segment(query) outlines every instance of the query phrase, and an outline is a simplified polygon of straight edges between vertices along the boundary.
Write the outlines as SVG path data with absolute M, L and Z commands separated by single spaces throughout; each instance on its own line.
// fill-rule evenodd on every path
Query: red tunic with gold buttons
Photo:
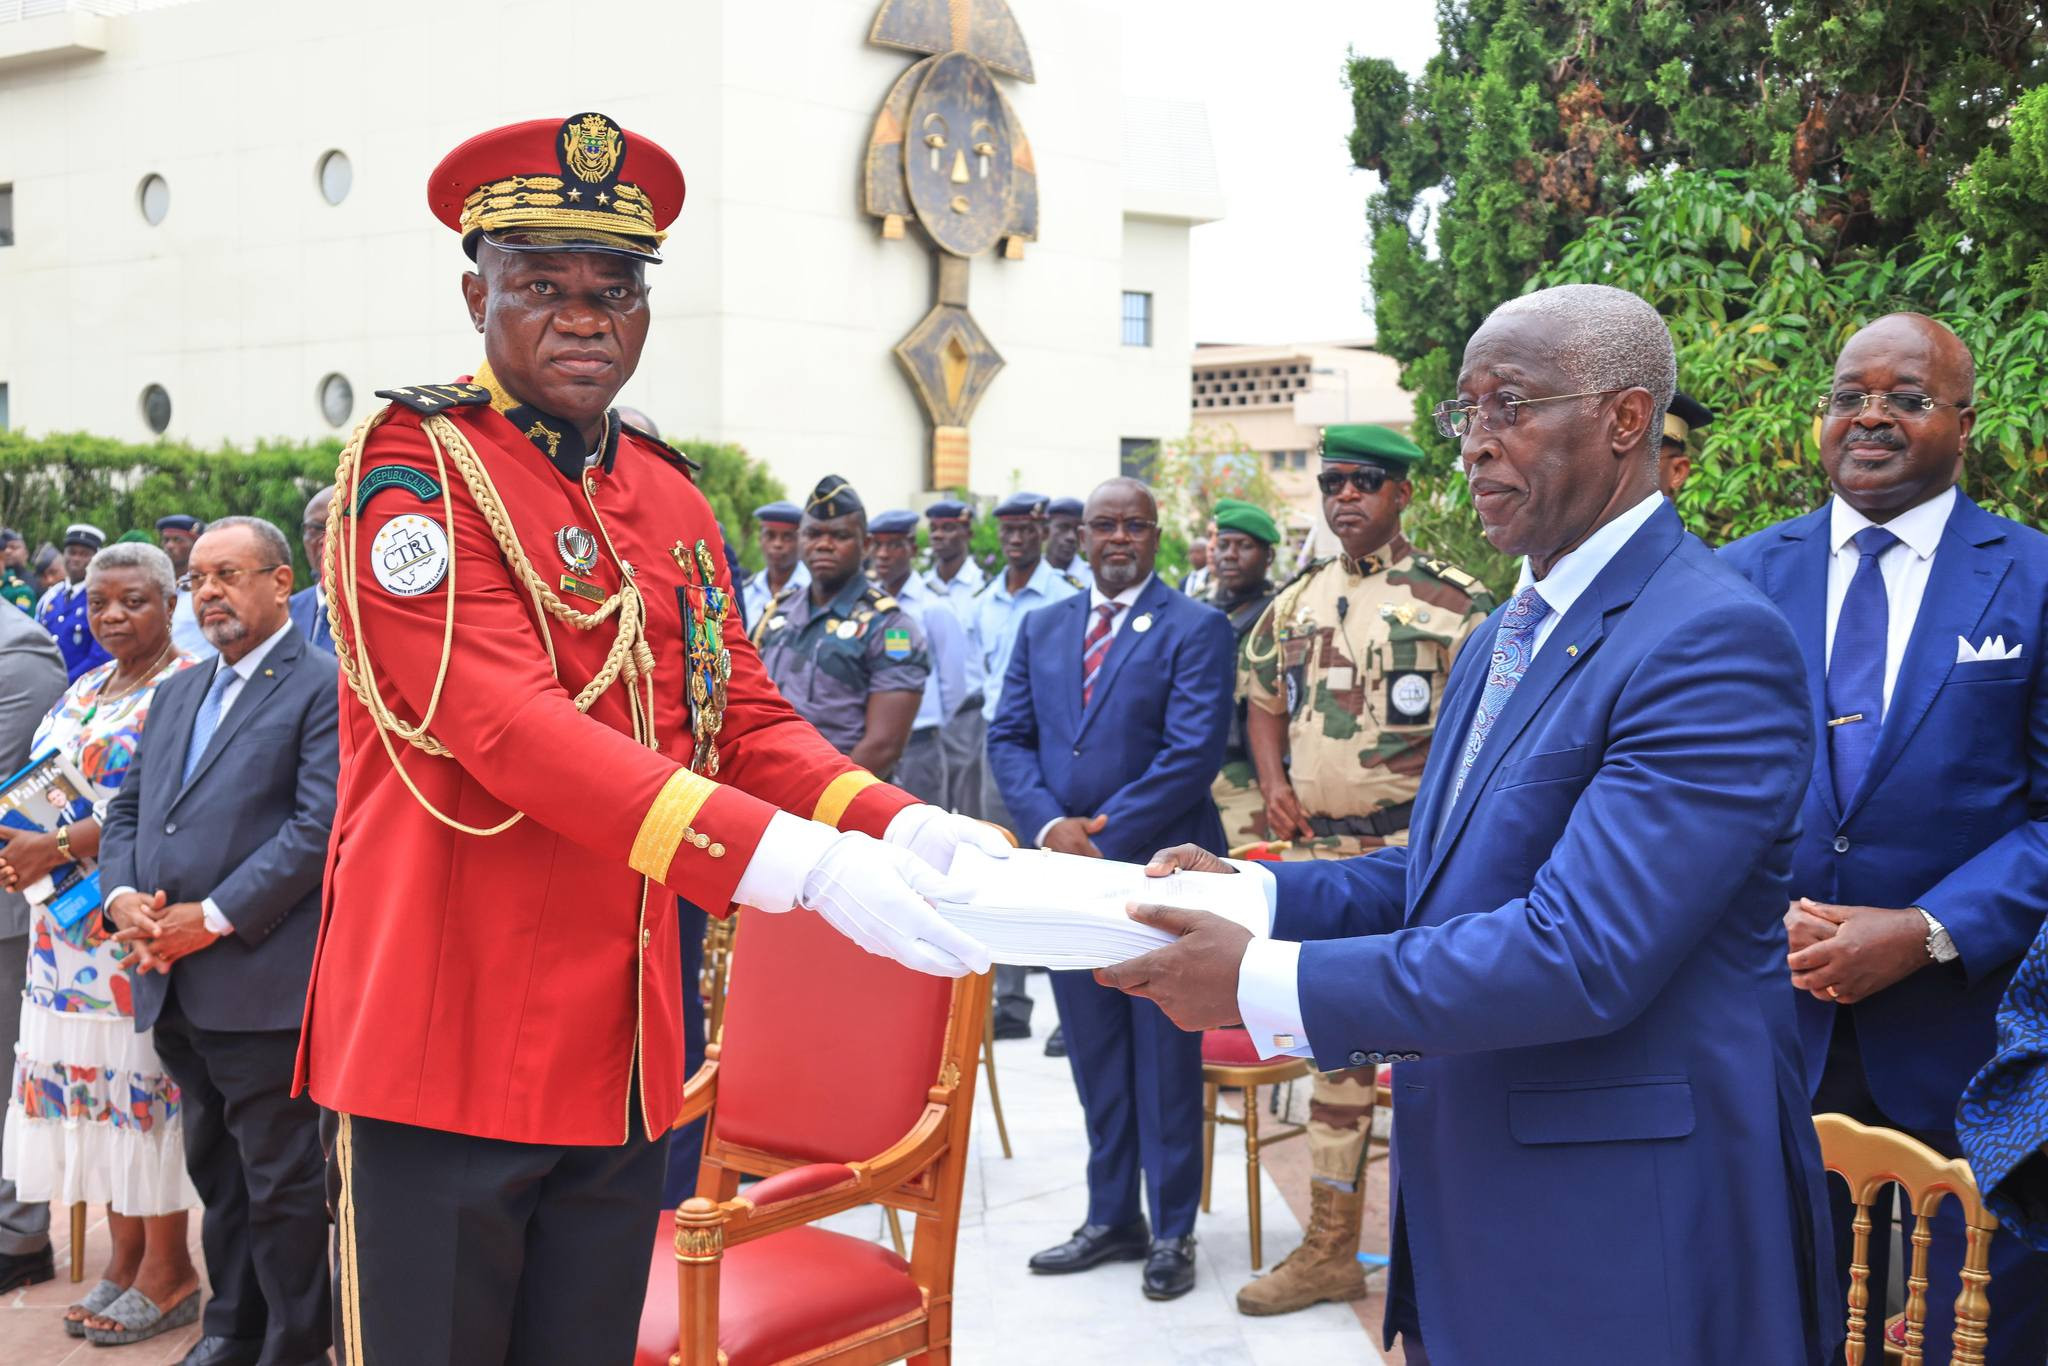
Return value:
M 484 1137 L 536 1143 L 600 1145 L 663 1134 L 681 1103 L 684 1069 L 680 952 L 673 894 L 722 914 L 775 808 L 878 836 L 912 798 L 854 767 L 779 697 L 732 608 L 722 626 L 731 669 L 715 778 L 693 773 L 684 612 L 704 613 L 706 577 L 735 604 L 715 517 L 672 451 L 629 431 L 609 431 L 605 458 L 585 469 L 546 453 L 552 431 L 534 431 L 485 373 L 483 382 L 407 389 L 366 439 L 350 507 L 337 497 L 330 565 L 354 564 L 354 608 L 346 569 L 328 576 L 340 647 L 359 675 L 342 681 L 341 773 L 320 933 L 299 1054 L 297 1086 L 334 1111 Z M 619 617 L 588 631 L 540 611 L 452 460 L 437 463 L 425 424 L 453 422 L 494 485 L 506 526 L 534 571 L 570 607 L 589 612 L 631 577 L 644 608 L 652 677 L 621 678 L 580 713 L 575 698 L 605 666 Z M 356 688 L 372 686 L 398 723 L 425 726 L 447 755 L 426 753 L 379 726 Z M 502 834 L 464 834 L 427 807 L 461 824 Z M 655 748 L 635 737 L 651 717 Z M 444 636 L 453 577 L 452 635 Z

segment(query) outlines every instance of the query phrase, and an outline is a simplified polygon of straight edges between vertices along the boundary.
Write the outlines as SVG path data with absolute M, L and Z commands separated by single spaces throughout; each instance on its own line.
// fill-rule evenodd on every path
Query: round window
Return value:
M 352 187 L 352 164 L 347 154 L 337 149 L 324 153 L 319 160 L 317 167 L 317 176 L 321 194 L 330 205 L 339 205 L 348 195 Z
M 337 428 L 345 426 L 353 412 L 354 398 L 352 386 L 345 376 L 338 373 L 329 373 L 320 383 L 318 389 L 318 401 L 323 416 L 329 425 Z
M 143 390 L 141 396 L 141 409 L 145 422 L 153 433 L 160 435 L 164 433 L 170 424 L 172 413 L 171 399 L 167 391 L 160 385 L 152 383 Z
M 145 177 L 139 186 L 138 197 L 141 212 L 147 223 L 153 226 L 160 224 L 167 216 L 170 200 L 170 194 L 167 182 L 162 176 L 154 173 Z

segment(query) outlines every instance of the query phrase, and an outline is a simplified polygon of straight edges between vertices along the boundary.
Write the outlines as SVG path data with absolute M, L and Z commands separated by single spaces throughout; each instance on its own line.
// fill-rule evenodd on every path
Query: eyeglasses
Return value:
M 1518 419 L 1518 411 L 1521 406 L 1588 397 L 1598 397 L 1624 392 L 1633 385 L 1602 390 L 1524 399 L 1504 398 L 1498 391 L 1476 402 L 1448 400 L 1438 404 L 1433 411 L 1436 428 L 1445 438 L 1462 439 L 1470 429 L 1472 415 L 1476 413 L 1483 428 L 1490 431 L 1513 427 Z
M 1088 520 L 1085 524 L 1094 538 L 1107 539 L 1116 535 L 1120 529 L 1130 539 L 1140 539 L 1156 529 L 1158 523 L 1153 520 L 1138 518 L 1115 519 L 1105 517 Z
M 232 591 L 237 583 L 246 575 L 265 573 L 284 567 L 282 564 L 271 564 L 248 569 L 230 568 L 210 573 L 189 573 L 176 579 L 176 586 L 182 592 L 193 593 L 204 587 L 210 582 L 217 582 L 225 590 Z
M 1317 476 L 1317 485 L 1325 497 L 1336 497 L 1347 484 L 1361 493 L 1368 495 L 1377 494 L 1392 476 L 1383 469 L 1371 467 L 1355 467 L 1349 470 L 1327 470 Z
M 1817 401 L 1816 410 L 1824 415 L 1839 417 L 1861 417 L 1874 401 L 1885 410 L 1900 417 L 1920 417 L 1937 407 L 1966 408 L 1969 402 L 1957 403 L 1937 400 L 1926 394 L 1913 391 L 1898 391 L 1877 393 L 1846 390 L 1833 393 Z

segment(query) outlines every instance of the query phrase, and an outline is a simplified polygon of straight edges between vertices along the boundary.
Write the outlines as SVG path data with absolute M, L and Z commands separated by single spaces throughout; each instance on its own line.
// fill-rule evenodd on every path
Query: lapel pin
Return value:
M 1575 658 L 1579 651 L 1579 647 L 1575 644 L 1571 644 L 1566 647 L 1567 656 Z
M 1149 630 L 1154 622 L 1151 614 L 1147 613 L 1140 615 L 1132 620 L 1131 625 L 1132 630 L 1139 633 L 1143 633 Z
M 266 667 L 264 670 L 264 677 L 274 677 L 275 675 L 274 669 Z

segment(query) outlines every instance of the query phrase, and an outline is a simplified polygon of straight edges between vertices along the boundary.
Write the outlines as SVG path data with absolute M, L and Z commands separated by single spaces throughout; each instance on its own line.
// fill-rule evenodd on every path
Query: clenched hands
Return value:
M 1834 905 L 1803 898 L 1790 904 L 1785 919 L 1790 949 L 1788 958 L 1792 984 L 1828 1004 L 1850 1005 L 1870 997 L 1928 965 L 1926 921 L 1916 909 Z

